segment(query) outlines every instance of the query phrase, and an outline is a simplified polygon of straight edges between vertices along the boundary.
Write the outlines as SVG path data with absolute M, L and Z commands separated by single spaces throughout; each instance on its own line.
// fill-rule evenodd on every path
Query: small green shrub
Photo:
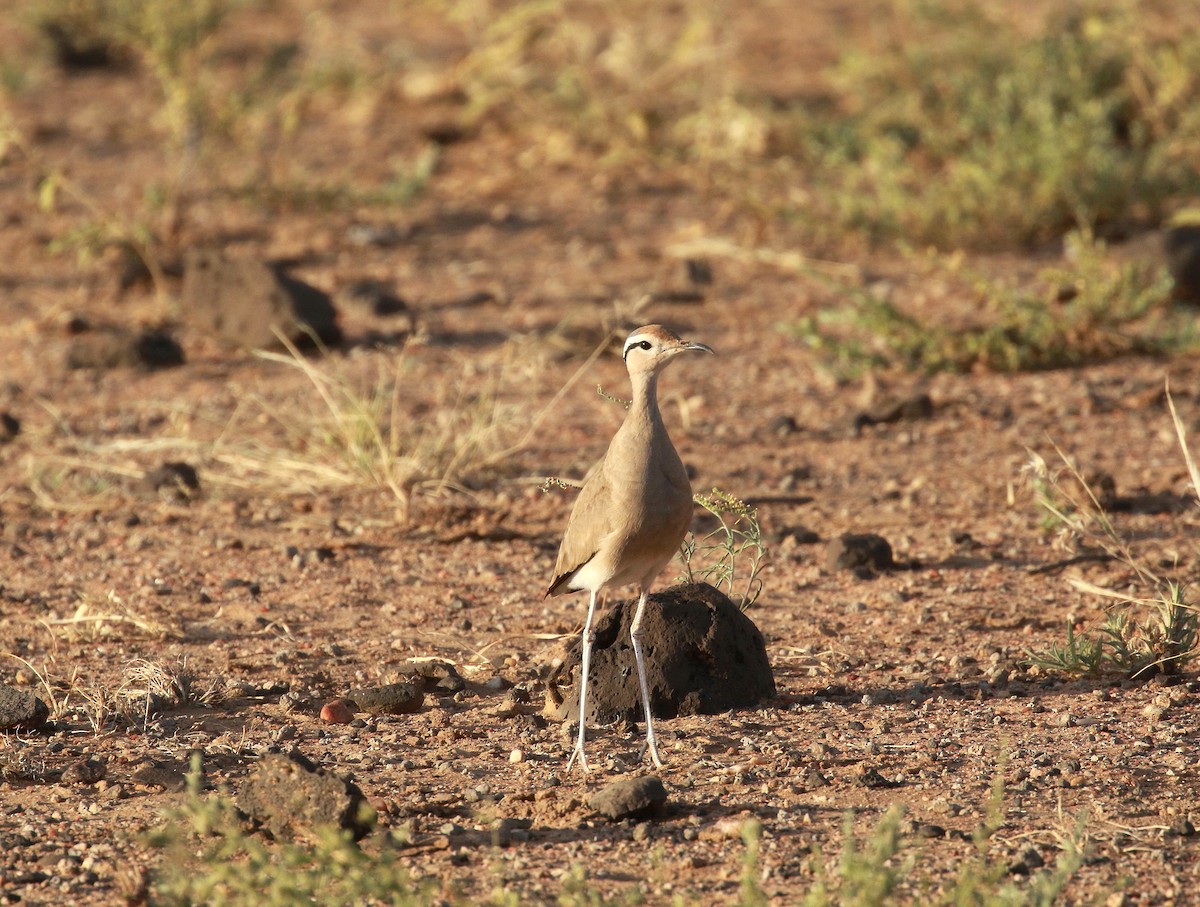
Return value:
M 1140 585 L 1152 590 L 1150 598 L 1136 598 L 1080 580 L 1071 580 L 1076 589 L 1116 601 L 1100 627 L 1090 635 L 1078 636 L 1068 622 L 1066 644 L 1051 644 L 1048 649 L 1028 653 L 1030 663 L 1066 673 L 1096 675 L 1114 671 L 1133 678 L 1147 678 L 1157 673 L 1172 675 L 1182 672 L 1200 653 L 1200 607 L 1189 597 L 1187 585 L 1160 574 L 1139 555 L 1116 525 L 1078 469 L 1061 450 L 1057 450 L 1064 467 L 1052 471 L 1043 458 L 1031 452 L 1028 466 L 1037 505 L 1052 518 L 1062 535 L 1075 544 L 1098 552 L 1129 567 Z M 1189 449 L 1184 428 L 1167 393 L 1179 443 L 1197 498 L 1200 502 L 1200 472 Z
M 1006 372 L 1074 366 L 1134 353 L 1163 354 L 1193 347 L 1198 343 L 1193 317 L 1170 306 L 1172 282 L 1165 270 L 1138 262 L 1118 264 L 1108 258 L 1104 244 L 1085 234 L 1072 234 L 1066 242 L 1071 268 L 1046 268 L 1039 273 L 1036 287 L 1028 288 L 968 271 L 954 259 L 935 259 L 940 276 L 964 285 L 977 301 L 973 309 L 983 313 L 984 323 L 956 326 L 907 314 L 890 301 L 858 287 L 846 287 L 847 304 L 791 324 L 787 328 L 844 372 L 893 367 L 926 372 L 967 371 L 979 367 Z
M 367 903 L 418 907 L 442 903 L 437 882 L 415 880 L 393 853 L 371 853 L 354 842 L 348 833 L 331 827 L 313 844 L 281 842 L 272 844 L 245 829 L 233 804 L 223 795 L 204 796 L 199 755 L 193 757 L 184 806 L 168 814 L 166 822 L 148 836 L 148 844 L 162 852 L 164 858 L 153 872 L 150 884 L 151 903 L 167 905 L 270 905 L 280 907 L 304 904 L 349 905 Z M 397 846 L 389 836 L 385 846 Z
M 1070 229 L 1089 229 L 1112 223 L 1159 222 L 1172 198 L 1200 191 L 1200 173 L 1194 165 L 1200 141 L 1200 33 L 1174 27 L 1156 35 L 1141 6 L 1126 0 L 1092 0 L 1050 15 L 1031 38 L 1026 15 L 1018 24 L 1011 8 L 955 0 L 912 0 L 885 6 L 878 44 L 849 50 L 832 73 L 832 109 L 806 115 L 794 111 L 778 124 L 782 146 L 812 171 L 813 187 L 793 213 L 815 230 L 824 222 L 877 239 L 903 238 L 944 248 L 1003 247 L 1055 238 Z
M 680 579 L 687 582 L 703 581 L 725 591 L 744 611 L 751 607 L 762 591 L 761 571 L 767 554 L 756 510 L 731 494 L 714 488 L 709 494 L 696 494 L 693 499 L 718 520 L 718 527 L 699 539 L 692 533 L 685 540 L 680 551 L 685 571 Z

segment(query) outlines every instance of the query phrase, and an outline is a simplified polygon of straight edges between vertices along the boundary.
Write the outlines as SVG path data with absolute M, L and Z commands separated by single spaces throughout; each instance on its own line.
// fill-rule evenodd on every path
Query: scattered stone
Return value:
M 1029 847 L 1022 855 L 1018 861 L 1009 866 L 1009 873 L 1013 875 L 1028 876 L 1034 871 L 1041 868 L 1045 865 L 1044 859 L 1036 848 Z
M 853 427 L 856 435 L 866 426 L 904 421 L 918 421 L 931 418 L 935 410 L 932 400 L 928 394 L 920 393 L 912 397 L 887 403 L 872 410 L 858 413 L 853 420 Z
M 182 347 L 165 332 L 152 329 L 137 331 L 114 325 L 103 325 L 77 333 L 69 340 L 65 360 L 66 366 L 71 369 L 110 369 L 122 367 L 164 368 L 182 365 L 185 359 Z
M 685 270 L 688 279 L 692 284 L 707 286 L 714 283 L 714 275 L 711 262 L 706 259 L 689 258 L 684 260 Z
M 800 432 L 801 428 L 793 416 L 789 415 L 782 415 L 772 418 L 768 424 L 768 431 L 772 434 L 780 437 L 784 437 Z
M 39 22 L 39 28 L 50 44 L 54 60 L 60 69 L 69 72 L 106 69 L 124 62 L 122 50 L 119 45 L 114 44 L 111 34 L 98 24 L 90 24 L 85 14 L 72 7 L 64 6 L 58 12 L 47 15 Z
M 1200 224 L 1181 224 L 1167 229 L 1163 237 L 1163 246 L 1167 261 L 1167 268 L 1174 282 L 1174 293 L 1178 299 L 1194 303 L 1200 303 Z
M 263 756 L 236 796 L 237 807 L 264 827 L 277 839 L 318 839 L 323 828 L 333 827 L 350 831 L 356 841 L 365 836 L 374 826 L 376 814 L 357 785 L 318 767 L 297 751 L 287 755 L 275 754 Z
M 19 420 L 7 411 L 0 411 L 0 444 L 4 444 L 13 441 L 20 432 L 21 426 Z
M 667 793 L 660 778 L 656 776 L 642 776 L 642 777 L 622 779 L 609 784 L 591 797 L 588 804 L 591 809 L 614 821 L 632 818 L 646 818 L 661 811 L 667 800 Z
M 343 339 L 335 307 L 326 293 L 285 273 L 280 269 L 254 259 L 228 257 L 214 249 L 192 249 L 185 255 L 180 307 L 184 318 L 194 326 L 244 348 L 269 348 L 281 345 L 277 332 L 299 346 L 311 346 L 314 335 L 321 344 L 335 345 Z
M 355 712 L 354 703 L 343 698 L 336 698 L 325 703 L 320 710 L 320 720 L 325 723 L 332 724 L 348 724 L 353 721 Z
M 351 225 L 346 231 L 345 238 L 352 245 L 360 247 L 372 246 L 386 248 L 398 246 L 407 240 L 411 234 L 411 230 L 398 227 L 392 224 L 360 224 Z
M 647 678 L 654 715 L 663 718 L 722 712 L 737 708 L 750 708 L 777 694 L 761 631 L 723 593 L 705 583 L 680 585 L 650 596 L 643 623 Z M 592 652 L 587 721 L 590 725 L 641 720 L 643 712 L 629 632 L 637 601 L 619 602 L 596 621 L 596 642 Z M 581 641 L 574 639 L 556 675 L 575 674 L 572 690 L 558 704 L 547 698 L 548 716 L 568 722 L 578 720 L 578 691 Z
M 0 684 L 0 731 L 9 730 L 35 730 L 43 726 L 49 718 L 49 712 L 45 703 L 33 694 L 4 684 Z
M 857 783 L 862 786 L 874 789 L 888 789 L 902 786 L 902 782 L 895 780 L 886 778 L 873 767 L 867 767 L 861 772 L 857 778 Z
M 397 715 L 414 713 L 420 709 L 424 701 L 424 691 L 418 684 L 401 682 L 375 687 L 352 690 L 345 696 L 360 710 L 373 714 L 388 714 Z
M 198 471 L 188 463 L 177 461 L 168 461 L 145 474 L 142 485 L 165 502 L 188 503 L 200 496 L 200 483 Z
M 890 544 L 882 537 L 873 533 L 861 534 L 847 533 L 830 542 L 826 550 L 826 569 L 831 572 L 842 570 L 851 570 L 861 575 L 893 569 L 896 565 Z
M 413 683 L 417 677 L 423 682 L 425 692 L 456 693 L 466 688 L 466 682 L 451 663 L 435 660 L 423 660 L 413 659 L 399 666 L 398 673 L 407 677 Z
M 829 786 L 830 783 L 817 766 L 810 764 L 805 774 L 805 787 L 810 790 Z
M 804 526 L 792 526 L 783 528 L 774 533 L 774 541 L 788 548 L 804 545 L 809 545 L 817 543 L 821 540 L 818 533 Z
M 370 279 L 364 279 L 353 282 L 342 291 L 340 298 L 345 307 L 359 309 L 374 317 L 388 317 L 411 313 L 409 307 L 391 288 L 381 281 Z
M 180 763 L 166 763 L 153 761 L 133 772 L 131 778 L 135 783 L 150 787 L 159 787 L 170 792 L 177 792 L 186 789 L 186 774 L 185 767 Z
M 104 762 L 93 758 L 87 758 L 71 764 L 63 772 L 61 780 L 65 784 L 71 784 L 88 785 L 95 784 L 106 777 L 106 766 Z
M 495 713 L 497 717 L 507 719 L 516 716 L 520 711 L 520 699 L 510 690 L 505 696 L 500 705 L 496 708 Z
M 1179 814 L 1175 817 L 1169 827 L 1168 833 L 1178 837 L 1191 837 L 1196 834 L 1196 830 L 1193 824 L 1186 815 Z

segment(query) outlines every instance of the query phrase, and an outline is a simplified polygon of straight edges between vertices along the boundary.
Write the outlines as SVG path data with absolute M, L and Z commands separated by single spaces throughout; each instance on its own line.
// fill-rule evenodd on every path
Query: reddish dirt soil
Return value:
M 66 75 L 49 68 L 10 104 L 35 156 L 9 149 L 1 173 L 0 407 L 21 421 L 21 433 L 0 448 L 0 648 L 39 670 L 66 706 L 48 730 L 0 736 L 0 903 L 119 903 L 121 874 L 161 859 L 139 836 L 184 796 L 152 782 L 148 765 L 182 766 L 196 749 L 207 755 L 210 782 L 236 790 L 263 752 L 293 745 L 325 767 L 353 775 L 390 828 L 411 821 L 416 843 L 403 854 L 414 873 L 474 897 L 504 886 L 535 902 L 555 899 L 569 865 L 581 864 L 606 896 L 639 885 L 647 902 L 728 903 L 738 896 L 745 819 L 762 821 L 761 885 L 773 903 L 791 903 L 814 883 L 814 846 L 834 861 L 848 809 L 865 834 L 892 804 L 904 804 L 920 876 L 944 886 L 970 856 L 994 780 L 1004 779 L 1006 822 L 987 845 L 991 859 L 1029 866 L 1031 848 L 1049 865 L 1082 815 L 1088 859 L 1067 888 L 1067 903 L 1195 904 L 1200 862 L 1183 820 L 1196 817 L 1200 683 L 1059 678 L 1026 666 L 1026 653 L 1100 624 L 1106 601 L 1071 588 L 1069 578 L 1130 589 L 1134 574 L 1116 562 L 1073 562 L 1047 531 L 1022 473 L 1031 448 L 1053 460 L 1057 443 L 1089 474 L 1108 473 L 1122 495 L 1184 495 L 1188 481 L 1161 393 L 1167 375 L 1186 425 L 1200 420 L 1200 363 L 1132 358 L 1069 371 L 840 382 L 780 327 L 838 301 L 827 283 L 756 262 L 711 256 L 716 281 L 693 303 L 665 295 L 690 286 L 673 244 L 703 235 L 752 244 L 756 231 L 704 191 L 651 166 L 601 167 L 586 155 L 553 161 L 519 134 L 487 126 L 445 149 L 429 187 L 405 207 L 269 206 L 193 183 L 167 252 L 214 241 L 237 253 L 292 261 L 294 274 L 335 294 L 365 277 L 386 281 L 408 302 L 418 330 L 408 343 L 389 339 L 397 323 L 342 306 L 348 345 L 312 362 L 326 373 L 364 382 L 400 367 L 402 416 L 429 427 L 446 404 L 492 387 L 514 441 L 545 411 L 529 442 L 435 497 L 418 490 L 405 514 L 387 489 L 302 478 L 283 455 L 323 463 L 323 450 L 288 440 L 288 425 L 309 437 L 324 405 L 300 369 L 229 348 L 188 328 L 171 306 L 176 284 L 118 290 L 115 254 L 80 262 L 50 245 L 89 217 L 77 199 L 42 212 L 34 188 L 46 167 L 61 167 L 88 198 L 119 217 L 139 209 L 144 185 L 168 178 L 153 80 L 138 69 Z M 806 528 L 821 541 L 773 543 L 752 617 L 765 636 L 780 695 L 758 710 L 662 722 L 669 810 L 650 824 L 606 822 L 585 806 L 590 793 L 639 766 L 640 728 L 592 729 L 593 775 L 564 772 L 570 742 L 561 726 L 537 722 L 541 691 L 517 717 L 497 714 L 505 693 L 486 681 L 536 682 L 580 627 L 584 598 L 542 600 L 571 495 L 538 490 L 544 476 L 578 477 L 603 450 L 621 412 L 594 392 L 627 389 L 619 355 L 585 359 L 607 332 L 654 320 L 716 348 L 718 357 L 676 363 L 662 380 L 663 411 L 698 491 L 717 486 L 758 504 L 768 539 Z M 301 157 L 276 166 L 364 181 L 418 152 L 441 104 L 394 95 L 363 110 L 306 110 Z M 470 682 L 460 696 L 429 696 L 421 712 L 336 726 L 318 720 L 320 704 L 357 686 L 388 682 L 411 656 L 452 661 Z M 186 365 L 162 370 L 65 368 L 71 316 L 98 322 L 167 325 L 186 351 Z M 227 694 L 217 702 L 89 724 L 88 695 L 120 690 L 134 658 L 180 665 Z M 1197 511 L 1116 514 L 1140 557 L 1197 579 Z M 775 61 L 803 50 L 815 70 L 832 51 L 814 37 L 850 27 L 832 3 L 816 9 L 798 47 L 783 47 L 780 8 L 729 25 L 765 51 L 754 71 L 767 84 Z M 903 567 L 868 578 L 824 567 L 824 545 L 847 531 L 885 536 Z M 893 257 L 867 252 L 852 263 L 950 318 L 961 317 L 953 290 L 923 287 Z M 145 491 L 140 476 L 169 459 L 197 467 L 203 494 L 187 502 Z M 858 412 L 922 389 L 933 398 L 931 417 L 852 429 Z M 292 8 L 248 18 L 224 66 L 296 26 Z M 398 34 L 377 3 L 347 11 L 346 34 Z M 487 822 L 505 817 L 533 820 L 527 836 L 494 850 Z M 4 657 L 0 680 L 50 698 L 29 666 Z M 90 755 L 106 763 L 102 782 L 69 783 L 60 772 Z M 271 470 L 249 474 L 237 464 L 257 443 L 280 451 Z M 390 245 L 356 243 L 360 226 L 396 229 Z M 992 263 L 1024 271 L 1045 263 L 1032 257 Z M 283 690 L 299 693 L 300 710 L 280 705 Z

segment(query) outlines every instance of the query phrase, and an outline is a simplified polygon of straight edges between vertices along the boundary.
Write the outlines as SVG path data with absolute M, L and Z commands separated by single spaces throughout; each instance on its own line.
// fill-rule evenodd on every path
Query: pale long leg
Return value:
M 652 711 L 642 646 L 642 624 L 648 591 L 642 589 L 631 627 L 631 639 L 635 657 L 646 725 L 646 747 L 655 766 L 659 768 L 663 768 L 663 763 L 658 753 L 653 723 Z
M 596 633 L 592 625 L 597 595 L 594 590 L 590 595 L 589 605 L 582 636 L 582 653 L 580 685 L 579 722 L 577 742 L 567 765 L 568 771 L 578 756 L 582 770 L 586 773 L 590 771 L 584 751 L 586 720 L 587 693 L 590 667 L 591 653 L 596 637 Z

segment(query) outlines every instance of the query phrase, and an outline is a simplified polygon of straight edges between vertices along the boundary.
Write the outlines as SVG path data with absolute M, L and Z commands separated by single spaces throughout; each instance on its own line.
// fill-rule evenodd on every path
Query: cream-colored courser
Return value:
M 630 630 L 646 724 L 646 749 L 657 767 L 663 766 L 657 750 L 642 644 L 642 621 L 650 585 L 681 547 L 694 513 L 692 491 L 686 470 L 666 430 L 657 402 L 657 379 L 663 368 L 678 355 L 689 351 L 714 352 L 705 344 L 685 341 L 659 324 L 637 328 L 625 341 L 623 355 L 632 382 L 632 402 L 603 459 L 588 472 L 567 524 L 547 597 L 585 589 L 591 595 L 583 631 L 578 738 L 567 768 L 578 758 L 583 771 L 589 771 L 584 751 L 588 678 L 595 631 L 592 625 L 597 598 L 603 590 L 637 583 L 640 595 Z

